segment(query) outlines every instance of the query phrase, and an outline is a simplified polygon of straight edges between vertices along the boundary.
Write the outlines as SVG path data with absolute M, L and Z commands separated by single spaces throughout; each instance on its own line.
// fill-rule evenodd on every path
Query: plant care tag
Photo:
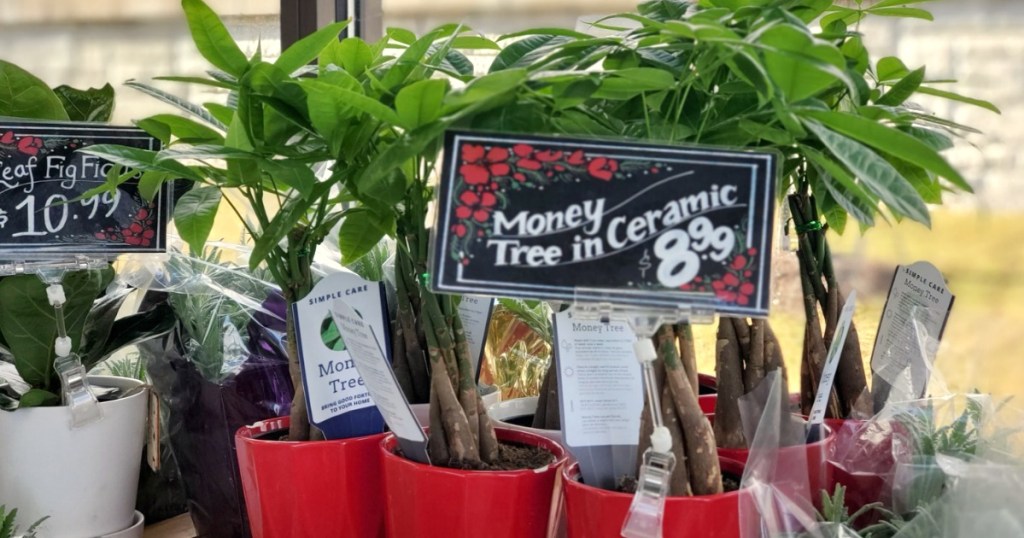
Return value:
M 427 452 L 427 439 L 398 382 L 376 335 L 376 328 L 343 297 L 333 303 L 332 314 L 339 331 L 349 347 L 356 366 L 387 424 L 397 437 L 399 445 L 407 458 L 421 463 L 430 464 Z
M 584 483 L 601 488 L 614 488 L 619 477 L 635 474 L 638 436 L 643 408 L 643 378 L 640 364 L 634 354 L 635 333 L 625 321 L 580 320 L 571 309 L 553 315 L 554 358 L 557 368 L 562 429 L 567 446 L 579 462 Z
M 345 340 L 340 334 L 331 313 L 331 306 L 334 301 L 342 298 L 350 303 L 379 334 L 385 335 L 389 323 L 383 283 L 367 281 L 347 270 L 329 275 L 321 280 L 307 296 L 296 302 L 293 306 L 302 377 L 308 411 L 312 423 L 322 430 L 328 440 L 368 435 L 384 431 L 384 419 L 374 405 Z
M 486 134 L 454 131 L 447 134 L 432 252 L 431 286 L 441 292 L 586 302 L 608 302 L 623 306 L 677 308 L 684 305 L 736 316 L 761 317 L 768 315 L 771 242 L 773 236 L 777 153 L 699 147 L 663 146 L 617 141 Z
M 897 266 L 882 315 L 871 358 L 875 412 L 881 411 L 887 401 L 909 401 L 925 397 L 932 367 L 955 297 L 946 286 L 944 277 L 933 264 L 921 261 L 908 266 Z
M 856 290 L 852 290 L 847 298 L 839 317 L 837 328 L 827 354 L 826 360 L 818 386 L 816 396 L 812 406 L 808 424 L 808 442 L 813 442 L 820 438 L 820 429 L 825 417 L 828 403 L 832 390 L 837 369 L 841 356 L 851 325 L 856 303 Z
M 491 298 L 469 295 L 463 295 L 459 303 L 458 310 L 470 349 L 470 355 L 474 361 L 474 379 L 479 379 L 481 365 L 483 361 L 484 347 L 487 337 L 488 328 L 495 300 Z
M 163 252 L 166 248 L 167 222 L 171 212 L 173 182 L 165 182 L 150 202 L 140 192 L 140 176 L 132 177 L 118 186 L 116 192 L 83 197 L 89 191 L 107 182 L 107 174 L 115 170 L 115 166 L 99 157 L 78 152 L 83 148 L 98 144 L 118 144 L 146 150 L 158 150 L 161 143 L 138 128 L 108 127 L 93 123 L 0 121 L 0 251 L 30 258 L 53 258 L 57 254 L 116 254 L 134 252 Z

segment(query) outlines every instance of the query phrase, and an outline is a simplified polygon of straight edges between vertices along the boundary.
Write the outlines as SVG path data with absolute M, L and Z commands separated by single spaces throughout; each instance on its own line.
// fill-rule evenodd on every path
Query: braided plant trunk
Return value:
M 787 376 L 780 345 L 768 321 L 763 319 L 748 320 L 739 318 L 721 317 L 717 333 L 716 356 L 716 368 L 718 395 L 716 402 L 714 430 L 718 446 L 726 448 L 748 448 L 749 440 L 744 435 L 738 400 L 742 396 L 754 390 L 769 373 L 780 369 L 785 387 Z
M 495 462 L 499 454 L 498 442 L 492 425 L 476 386 L 469 346 L 454 297 L 447 295 L 436 295 L 426 288 L 423 277 L 427 268 L 426 233 L 421 227 L 414 227 L 419 232 L 400 234 L 396 252 L 396 279 L 399 305 L 394 328 L 396 347 L 394 368 L 399 381 L 410 400 L 430 402 L 430 427 L 428 449 L 431 460 L 437 465 L 475 467 Z
M 820 224 L 817 208 L 813 197 L 805 192 L 789 195 L 788 202 L 799 241 L 798 256 L 806 322 L 801 368 L 801 409 L 804 414 L 809 414 L 814 401 L 829 347 L 836 332 L 840 313 L 846 300 L 837 281 L 826 236 L 827 227 Z M 870 398 L 866 398 L 867 382 L 856 326 L 852 325 L 843 347 L 827 409 L 827 418 L 847 418 L 856 410 L 870 411 Z

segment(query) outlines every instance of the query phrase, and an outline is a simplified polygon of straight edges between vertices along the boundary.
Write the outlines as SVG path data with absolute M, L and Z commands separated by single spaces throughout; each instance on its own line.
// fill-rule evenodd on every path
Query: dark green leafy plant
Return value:
M 110 267 L 100 270 L 77 271 L 66 274 L 62 281 L 67 301 L 64 306 L 64 320 L 67 332 L 72 341 L 72 350 L 78 353 L 87 371 L 119 349 L 162 334 L 174 324 L 173 314 L 168 307 L 162 307 L 117 319 L 118 311 L 128 296 L 127 291 L 107 295 L 106 290 L 114 274 Z M 21 378 L 33 388 L 20 398 L 20 407 L 60 405 L 60 379 L 54 369 L 55 352 L 54 345 L 58 332 L 54 308 L 47 302 L 46 285 L 37 275 L 16 275 L 0 278 L 0 345 L 11 357 Z M 5 402 L 5 407 L 12 407 L 14 402 Z
M 108 84 L 98 89 L 78 90 L 65 85 L 52 89 L 44 82 L 27 71 L 14 64 L 0 60 L 0 117 L 5 116 L 15 118 L 39 120 L 108 122 L 112 114 L 114 105 L 114 92 L 112 87 Z

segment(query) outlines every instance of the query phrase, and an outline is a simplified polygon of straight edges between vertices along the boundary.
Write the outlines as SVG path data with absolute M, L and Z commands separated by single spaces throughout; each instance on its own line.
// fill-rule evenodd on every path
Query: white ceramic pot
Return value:
M 18 509 L 19 524 L 24 528 L 43 517 L 48 517 L 39 529 L 39 536 L 50 538 L 96 537 L 124 531 L 136 525 L 134 508 L 145 435 L 148 398 L 144 390 L 127 398 L 101 403 L 102 420 L 74 429 L 70 428 L 68 408 L 62 407 L 32 408 L 0 413 L 0 505 Z M 105 376 L 90 376 L 90 382 L 98 386 L 130 388 L 142 385 L 138 380 Z
M 102 536 L 101 538 L 142 538 L 144 533 L 145 521 L 144 515 L 140 511 L 135 511 L 131 527 L 129 528 Z
M 562 432 L 558 430 L 544 430 L 507 422 L 507 420 L 519 417 L 531 416 L 535 414 L 537 406 L 538 397 L 534 396 L 501 401 L 487 407 L 488 413 L 497 424 L 495 425 L 537 434 L 562 444 L 563 440 Z

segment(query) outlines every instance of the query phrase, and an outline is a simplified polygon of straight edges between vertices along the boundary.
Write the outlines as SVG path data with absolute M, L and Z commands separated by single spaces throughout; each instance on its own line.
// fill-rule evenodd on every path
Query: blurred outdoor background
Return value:
M 832 237 L 845 283 L 860 292 L 857 320 L 865 356 L 869 356 L 894 264 L 930 260 L 944 272 L 957 298 L 937 363 L 952 390 L 988 390 L 998 394 L 1024 396 L 1024 361 L 1020 349 L 1024 340 L 1024 185 L 1019 179 L 1024 173 L 1024 103 L 1019 95 L 1024 88 L 1024 0 L 942 0 L 924 5 L 935 13 L 935 22 L 871 19 L 860 26 L 874 59 L 897 53 L 912 69 L 927 63 L 929 79 L 958 79 L 957 92 L 995 102 L 1002 115 L 963 105 L 921 99 L 919 105 L 983 131 L 949 153 L 948 158 L 965 173 L 977 192 L 972 196 L 949 197 L 944 207 L 934 209 L 931 231 L 917 224 L 884 225 L 860 235 L 853 225 L 844 237 Z M 101 86 L 108 81 L 118 89 L 117 123 L 123 123 L 165 110 L 148 97 L 119 85 L 127 79 L 147 80 L 160 75 L 200 74 L 207 66 L 194 49 L 176 0 L 0 0 L 0 56 L 32 71 L 52 85 Z M 383 0 L 384 23 L 422 31 L 442 22 L 463 22 L 492 37 L 526 27 L 551 26 L 574 27 L 579 16 L 610 13 L 632 8 L 631 0 Z M 209 0 L 250 54 L 260 46 L 266 58 L 279 52 L 279 0 Z M 775 271 L 773 323 L 781 338 L 791 371 L 796 374 L 803 329 L 794 255 L 779 251 Z M 702 371 L 713 372 L 713 336 L 708 330 L 700 331 Z M 163 84 L 164 88 L 190 99 L 203 99 L 179 84 Z M 225 225 L 225 240 L 238 240 Z

